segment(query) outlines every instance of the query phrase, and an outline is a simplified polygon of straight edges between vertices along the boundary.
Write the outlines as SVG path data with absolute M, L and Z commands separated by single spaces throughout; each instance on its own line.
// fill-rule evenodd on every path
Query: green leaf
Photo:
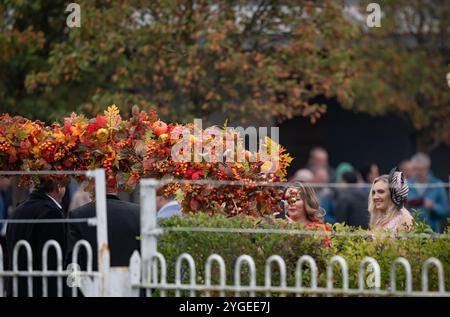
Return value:
M 144 136 L 146 141 L 147 141 L 151 140 L 154 136 L 151 130 L 147 130 Z
M 185 197 L 182 189 L 180 188 L 178 188 L 175 192 L 175 199 L 180 205 L 183 202 Z
M 29 134 L 28 130 L 19 130 L 19 129 L 15 131 L 15 137 L 19 139 L 20 140 L 27 138 Z

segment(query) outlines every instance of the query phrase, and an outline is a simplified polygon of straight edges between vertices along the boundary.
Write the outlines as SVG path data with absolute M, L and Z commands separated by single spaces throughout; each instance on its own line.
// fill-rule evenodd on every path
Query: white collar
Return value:
M 47 194 L 45 195 L 50 198 L 57 206 L 58 208 L 62 209 L 62 206 L 59 204 L 61 203 L 59 203 L 51 196 Z

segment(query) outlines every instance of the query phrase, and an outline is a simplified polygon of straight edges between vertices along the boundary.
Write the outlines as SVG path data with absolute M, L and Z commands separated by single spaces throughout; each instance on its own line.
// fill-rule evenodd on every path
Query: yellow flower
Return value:
M 168 139 L 169 135 L 165 133 L 162 133 L 164 134 L 159 135 L 159 139 L 160 138 L 162 142 L 164 142 Z
M 98 128 L 96 135 L 99 141 L 104 142 L 106 142 L 109 134 L 108 130 L 104 128 L 100 128 L 99 130 Z
M 271 161 L 266 161 L 262 164 L 261 168 L 261 172 L 264 173 L 272 172 L 273 164 Z
M 65 139 L 65 134 L 60 130 L 56 130 L 58 131 L 53 132 L 53 137 L 58 141 L 62 143 L 64 143 Z

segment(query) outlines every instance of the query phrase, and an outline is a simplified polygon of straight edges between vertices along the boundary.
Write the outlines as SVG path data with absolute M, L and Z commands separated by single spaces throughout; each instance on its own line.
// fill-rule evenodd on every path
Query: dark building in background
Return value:
M 329 163 L 335 167 L 342 162 L 350 162 L 355 168 L 360 168 L 372 162 L 376 162 L 380 168 L 380 173 L 388 173 L 390 169 L 401 161 L 411 157 L 416 151 L 416 133 L 408 120 L 395 115 L 379 116 L 373 116 L 363 113 L 356 113 L 342 108 L 338 103 L 330 101 L 325 115 L 314 124 L 310 123 L 309 119 L 299 117 L 285 121 L 279 125 L 280 131 L 280 142 L 295 158 L 289 170 L 289 177 L 298 169 L 305 166 L 310 150 L 316 146 L 323 146 L 329 153 Z M 431 153 L 432 165 L 432 170 L 438 178 L 447 183 L 450 172 L 450 148 L 445 145 L 440 145 Z

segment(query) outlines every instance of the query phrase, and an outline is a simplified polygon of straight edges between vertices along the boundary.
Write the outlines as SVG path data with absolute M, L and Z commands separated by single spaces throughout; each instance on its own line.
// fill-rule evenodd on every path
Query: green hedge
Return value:
M 225 261 L 228 285 L 234 285 L 234 265 L 237 257 L 243 254 L 250 255 L 255 261 L 257 273 L 257 285 L 264 285 L 264 271 L 265 263 L 269 256 L 275 254 L 280 256 L 286 261 L 288 286 L 295 286 L 295 266 L 299 257 L 306 254 L 311 255 L 316 261 L 318 268 L 318 279 L 319 287 L 326 287 L 326 265 L 333 255 L 340 255 L 347 261 L 349 268 L 349 288 L 358 288 L 358 270 L 361 260 L 368 255 L 375 258 L 380 265 L 382 277 L 382 290 L 389 286 L 389 275 L 392 262 L 399 257 L 405 257 L 411 264 L 413 276 L 413 290 L 421 290 L 421 268 L 424 261 L 431 257 L 437 257 L 444 265 L 445 284 L 446 290 L 450 292 L 450 238 L 437 238 L 424 233 L 429 230 L 424 224 L 416 223 L 414 233 L 423 233 L 423 237 L 405 238 L 368 237 L 331 235 L 328 248 L 324 243 L 324 235 L 307 236 L 292 234 L 231 233 L 167 232 L 160 236 L 157 250 L 165 256 L 168 266 L 168 281 L 174 282 L 175 261 L 180 254 L 187 252 L 195 259 L 198 283 L 204 283 L 204 272 L 206 260 L 213 252 L 221 255 Z M 298 224 L 287 224 L 283 221 L 264 220 L 245 217 L 228 218 L 224 216 L 209 217 L 201 213 L 180 218 L 174 217 L 160 221 L 161 227 L 196 227 L 227 228 L 306 229 Z M 347 232 L 372 233 L 361 229 L 345 226 L 341 224 L 330 225 L 333 232 Z M 437 290 L 437 271 L 433 266 L 429 273 L 430 290 Z M 399 266 L 397 272 L 397 289 L 404 289 L 404 270 Z M 342 287 L 340 268 L 336 264 L 334 268 L 335 287 Z M 273 285 L 279 285 L 278 268 L 273 264 Z M 310 285 L 309 269 L 305 268 L 303 276 L 303 285 Z M 213 285 L 218 283 L 218 265 L 214 264 L 213 275 Z M 242 273 L 241 284 L 248 284 L 247 274 Z M 185 274 L 183 281 L 188 282 L 189 274 Z M 247 266 L 243 265 L 243 271 L 247 273 Z

